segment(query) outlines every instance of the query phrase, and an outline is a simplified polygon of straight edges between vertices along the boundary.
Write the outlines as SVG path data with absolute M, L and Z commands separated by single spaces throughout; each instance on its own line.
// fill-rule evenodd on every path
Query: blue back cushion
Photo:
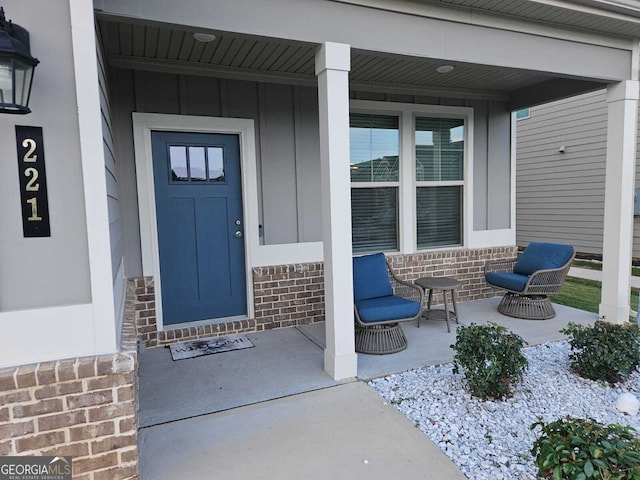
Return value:
M 379 254 L 367 255 L 353 258 L 353 274 L 354 296 L 355 301 L 392 295 L 393 291 L 389 278 L 384 254 L 378 253 Z
M 530 275 L 534 272 L 540 270 L 559 268 L 565 264 L 570 259 L 573 254 L 573 247 L 569 245 L 550 243 L 531 242 L 525 249 L 515 265 L 513 272 L 522 275 Z

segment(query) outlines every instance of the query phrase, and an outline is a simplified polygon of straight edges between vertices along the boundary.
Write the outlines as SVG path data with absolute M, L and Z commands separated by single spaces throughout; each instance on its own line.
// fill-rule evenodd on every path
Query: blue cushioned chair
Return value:
M 411 283 L 399 280 L 392 271 L 384 255 L 380 253 L 353 258 L 354 307 L 356 326 L 356 351 L 361 353 L 380 354 L 386 354 L 398 352 L 406 348 L 407 342 L 399 322 L 415 320 L 420 316 L 423 297 L 422 289 Z
M 507 291 L 498 308 L 499 312 L 512 317 L 537 320 L 554 318 L 555 312 L 548 296 L 559 292 L 565 279 L 575 255 L 574 248 L 569 245 L 550 243 L 531 242 L 518 259 L 496 261 L 487 263 L 485 267 L 485 278 L 488 284 Z

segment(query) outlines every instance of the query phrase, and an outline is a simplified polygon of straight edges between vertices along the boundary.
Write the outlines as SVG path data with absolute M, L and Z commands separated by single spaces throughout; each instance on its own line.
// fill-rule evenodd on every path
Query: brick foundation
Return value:
M 256 326 L 258 330 L 264 330 L 294 326 L 324 321 L 324 272 L 322 263 L 261 267 L 253 268 L 253 283 Z
M 124 321 L 120 353 L 52 361 L 0 370 L 0 455 L 28 455 L 73 456 L 73 480 L 100 480 L 137 479 L 137 367 L 136 336 L 133 314 L 128 314 Z M 127 302 L 133 306 L 133 297 Z
M 173 343 L 230 334 L 261 331 L 324 321 L 324 275 L 322 263 L 303 264 L 257 267 L 252 269 L 255 314 L 253 319 L 218 324 L 158 331 L 156 322 L 154 284 L 151 277 L 138 278 L 130 281 L 135 294 L 135 320 L 139 337 L 146 349 Z M 496 290 L 486 284 L 484 277 L 484 266 L 487 261 L 516 257 L 517 246 L 476 249 L 461 249 L 426 252 L 407 255 L 387 255 L 392 267 L 401 279 L 412 281 L 423 276 L 450 276 L 462 281 L 462 286 L 457 292 L 458 301 L 475 300 L 495 296 Z M 437 294 L 433 296 L 436 303 L 441 302 L 441 295 Z
M 513 247 L 500 247 L 477 249 L 466 249 L 432 252 L 425 252 L 408 255 L 389 255 L 388 258 L 393 270 L 401 280 L 413 281 L 418 278 L 428 276 L 439 277 L 443 276 L 452 277 L 462 282 L 462 287 L 456 291 L 456 299 L 461 302 L 489 298 L 496 295 L 497 290 L 487 284 L 484 278 L 484 267 L 487 261 L 516 258 L 517 254 L 517 247 Z M 437 304 L 442 302 L 442 295 L 434 292 L 433 301 Z
M 155 296 L 154 283 L 151 277 L 136 278 L 128 281 L 134 290 L 134 313 L 138 337 L 146 349 L 186 341 L 225 335 L 256 331 L 256 320 L 243 320 L 217 324 L 158 331 L 155 310 Z

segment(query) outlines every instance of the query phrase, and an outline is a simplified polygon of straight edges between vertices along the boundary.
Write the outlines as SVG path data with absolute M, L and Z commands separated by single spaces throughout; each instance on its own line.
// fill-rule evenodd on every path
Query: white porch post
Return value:
M 635 178 L 637 116 L 639 89 L 639 81 L 622 81 L 607 88 L 608 116 L 606 162 L 602 292 L 599 313 L 601 319 L 616 323 L 622 323 L 629 320 L 629 296 L 632 249 L 634 189 Z
M 326 346 L 324 354 L 324 367 L 326 372 L 336 380 L 357 376 L 357 356 L 355 351 L 353 308 L 352 253 L 349 152 L 349 118 L 348 73 L 350 69 L 350 45 L 326 42 L 317 50 L 315 62 L 318 81 L 322 206 L 326 335 Z

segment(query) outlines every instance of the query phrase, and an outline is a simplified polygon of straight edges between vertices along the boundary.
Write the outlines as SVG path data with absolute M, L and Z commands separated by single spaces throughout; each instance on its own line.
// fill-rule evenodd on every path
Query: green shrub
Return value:
M 539 477 L 551 480 L 584 480 L 591 479 L 614 480 L 640 480 L 640 441 L 636 436 L 636 431 L 631 427 L 614 424 L 605 426 L 591 419 L 579 419 L 567 417 L 547 424 L 541 421 L 534 423 L 530 428 L 542 427 L 542 433 L 534 443 L 531 452 L 534 457 Z
M 624 325 L 611 323 L 603 321 L 597 321 L 593 326 L 587 327 L 572 323 L 560 332 L 568 335 L 572 352 L 570 356 L 571 368 L 582 377 L 594 380 L 600 380 L 613 383 L 623 380 L 631 374 L 640 363 L 640 350 L 639 346 L 640 332 L 636 324 L 628 323 Z
M 511 395 L 511 384 L 522 377 L 523 371 L 528 364 L 527 359 L 521 354 L 521 349 L 525 343 L 521 337 L 494 323 L 482 326 L 473 324 L 468 327 L 460 327 L 457 331 L 455 344 L 450 346 L 456 351 L 454 358 L 454 373 L 458 373 L 461 368 L 467 380 L 472 395 L 482 399 L 500 399 Z

